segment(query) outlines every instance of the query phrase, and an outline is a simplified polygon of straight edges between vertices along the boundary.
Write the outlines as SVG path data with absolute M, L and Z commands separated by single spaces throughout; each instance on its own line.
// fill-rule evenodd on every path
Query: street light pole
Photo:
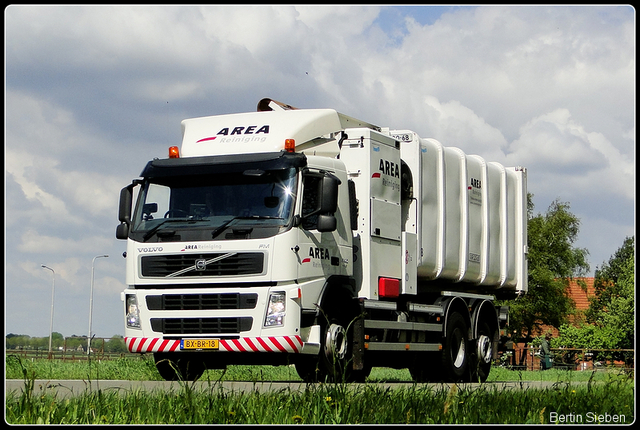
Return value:
M 92 317 L 93 297 L 94 275 L 94 263 L 97 258 L 103 258 L 110 257 L 107 255 L 98 255 L 93 258 L 92 263 L 91 276 L 90 293 L 89 316 L 89 327 L 87 345 L 87 355 L 90 355 L 91 334 L 92 326 Z
M 55 270 L 45 265 L 41 265 L 41 267 L 52 271 L 52 279 L 53 277 L 52 284 L 52 288 L 51 311 L 50 324 L 49 347 L 49 355 L 48 359 L 52 357 L 52 340 L 53 326 L 54 304 L 55 277 Z

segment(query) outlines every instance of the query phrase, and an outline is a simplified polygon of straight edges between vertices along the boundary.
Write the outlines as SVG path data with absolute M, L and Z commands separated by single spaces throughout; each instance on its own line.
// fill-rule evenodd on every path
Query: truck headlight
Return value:
M 125 309 L 126 315 L 126 326 L 129 328 L 134 328 L 141 329 L 139 310 L 137 301 L 137 297 L 134 295 L 126 295 L 126 305 Z
M 280 326 L 284 324 L 285 308 L 285 304 L 286 296 L 285 292 L 275 292 L 270 294 L 269 299 L 268 305 L 267 312 L 264 324 L 265 327 Z

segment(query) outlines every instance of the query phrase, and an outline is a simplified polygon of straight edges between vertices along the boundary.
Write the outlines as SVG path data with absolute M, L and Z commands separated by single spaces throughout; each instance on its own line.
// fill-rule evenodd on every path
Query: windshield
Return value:
M 271 237 L 290 225 L 297 186 L 295 167 L 270 171 L 265 171 L 257 169 L 240 172 L 209 175 L 169 176 L 147 180 L 141 189 L 133 221 L 132 238 L 146 242 L 188 240 L 216 240 Z

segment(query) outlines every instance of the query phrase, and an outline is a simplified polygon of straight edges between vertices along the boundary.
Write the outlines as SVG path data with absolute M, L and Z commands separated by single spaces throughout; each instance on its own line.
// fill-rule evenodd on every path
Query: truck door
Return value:
M 298 273 L 298 280 L 326 279 L 333 275 L 346 275 L 346 268 L 348 259 L 346 252 L 351 250 L 344 245 L 339 232 L 345 228 L 342 218 L 340 204 L 333 208 L 333 212 L 328 212 L 322 206 L 328 203 L 322 202 L 323 184 L 326 188 L 331 181 L 326 181 L 327 173 L 318 171 L 308 170 L 303 177 L 303 193 L 301 213 L 301 222 L 299 232 L 299 255 L 300 261 Z M 339 194 L 343 192 L 344 184 L 333 176 L 335 184 L 339 183 Z M 335 220 L 335 228 L 331 229 L 332 216 Z M 342 253 L 346 253 L 343 259 Z

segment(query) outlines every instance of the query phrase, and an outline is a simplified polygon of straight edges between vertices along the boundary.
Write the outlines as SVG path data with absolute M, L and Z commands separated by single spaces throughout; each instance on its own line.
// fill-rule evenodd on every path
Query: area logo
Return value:
M 309 250 L 309 257 L 306 258 L 302 260 L 302 263 L 307 263 L 311 261 L 311 259 L 330 260 L 331 256 L 330 255 L 329 249 L 322 248 L 316 247 L 310 247 Z
M 216 136 L 206 137 L 195 142 L 199 143 L 207 141 L 213 141 L 219 136 L 249 135 L 258 134 L 268 134 L 270 129 L 270 125 L 263 125 L 259 129 L 257 125 L 235 127 L 233 128 L 227 127 L 223 128 L 218 132 Z
M 469 191 L 470 190 L 473 188 L 481 189 L 482 187 L 482 181 L 474 178 L 470 178 L 470 184 L 468 187 Z
M 398 164 L 388 160 L 380 159 L 379 162 L 379 172 L 372 173 L 372 178 L 380 178 L 382 174 L 397 178 L 401 177 L 400 176 L 400 167 Z

